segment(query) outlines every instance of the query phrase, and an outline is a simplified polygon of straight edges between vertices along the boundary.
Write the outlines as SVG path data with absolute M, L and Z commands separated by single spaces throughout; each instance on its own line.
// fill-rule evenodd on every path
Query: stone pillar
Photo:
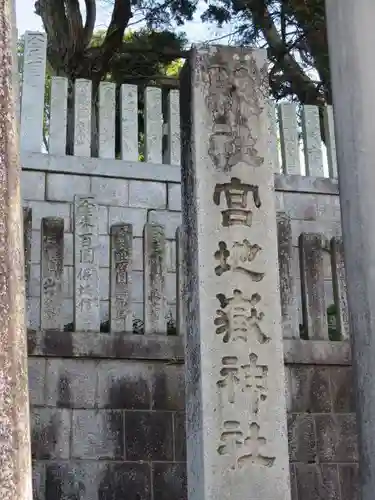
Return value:
M 20 186 L 20 171 L 14 86 L 13 57 L 14 30 L 12 26 L 12 0 L 0 0 L 0 183 L 0 360 L 0 498 L 6 500 L 32 500 L 31 473 L 31 459 L 29 425 L 29 411 L 27 365 L 27 348 L 25 326 L 25 293 L 22 218 Z
M 375 17 L 375 3 L 371 0 L 326 0 L 326 6 L 331 75 L 332 83 L 341 208 L 345 265 L 346 269 L 349 318 L 349 327 L 353 350 L 352 354 L 353 360 L 359 437 L 360 487 L 360 500 L 373 500 L 375 488 L 375 340 L 375 237 L 374 224 L 375 202 L 375 145 L 374 136 L 375 96 L 374 91 L 375 65 L 371 64 L 375 42 L 375 33 L 373 25 Z
M 288 500 L 290 495 L 288 453 L 278 268 L 276 218 L 273 184 L 273 166 L 267 157 L 267 76 L 265 52 L 219 47 L 200 47 L 193 49 L 181 77 L 183 149 L 182 153 L 183 223 L 187 244 L 185 250 L 188 298 L 186 360 L 187 397 L 187 448 L 189 500 Z

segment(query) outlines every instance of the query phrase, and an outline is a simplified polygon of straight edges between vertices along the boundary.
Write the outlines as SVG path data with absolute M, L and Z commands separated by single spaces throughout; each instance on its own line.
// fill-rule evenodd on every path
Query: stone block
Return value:
M 168 209 L 174 211 L 181 211 L 181 184 L 168 184 Z
M 295 464 L 296 479 L 298 494 L 298 499 L 303 500 L 340 500 L 340 494 L 337 469 L 336 465 L 328 465 L 324 464 L 320 465 L 313 464 L 309 465 L 305 464 Z
M 326 462 L 356 462 L 358 458 L 357 440 L 355 418 L 355 414 L 333 414 L 329 415 L 316 415 L 315 417 L 317 440 L 317 451 L 320 460 Z
M 167 241 L 166 244 L 166 258 L 167 272 L 170 273 L 175 273 L 176 271 L 176 241 Z M 175 285 L 176 287 L 176 282 Z
M 44 358 L 36 358 L 28 357 L 28 369 L 29 391 L 30 404 L 34 406 L 41 406 L 45 404 L 45 384 L 46 366 L 46 362 Z
M 45 491 L 45 482 L 46 476 L 45 463 L 37 461 L 33 461 L 32 466 L 32 482 L 33 496 L 33 500 L 46 500 Z
M 73 202 L 75 195 L 88 195 L 90 192 L 90 177 L 86 176 L 62 174 L 55 174 L 47 173 L 46 196 L 46 201 L 69 202 Z
M 35 172 L 22 170 L 21 177 L 21 192 L 22 200 L 38 200 L 43 201 L 45 198 L 45 172 Z
M 108 207 L 101 205 L 99 205 L 98 210 L 98 225 L 99 235 L 105 235 L 109 234 L 109 225 L 108 218 L 109 216 Z
M 109 299 L 109 289 L 110 275 L 110 271 L 108 267 L 102 267 L 100 268 L 99 269 L 99 284 L 100 300 L 103 300 L 108 301 Z
M 173 461 L 173 435 L 172 412 L 166 412 L 156 411 L 151 412 L 141 411 L 125 411 L 125 418 L 126 454 L 126 459 L 132 461 Z
M 97 367 L 98 373 L 98 380 L 97 403 L 98 407 L 117 409 L 150 409 L 151 398 L 149 381 L 150 375 L 149 366 L 144 363 L 121 361 L 101 361 Z
M 150 468 L 149 464 L 125 463 L 112 463 L 89 461 L 80 461 L 76 462 L 46 464 L 46 499 L 51 500 L 123 500 L 126 491 L 126 498 L 140 500 L 151 500 Z
M 132 301 L 137 302 L 143 302 L 144 298 L 144 287 L 143 283 L 144 279 L 143 272 L 139 271 L 133 271 L 132 276 Z
M 297 413 L 319 413 L 332 411 L 332 407 L 329 386 L 329 369 L 321 366 L 290 366 L 288 369 L 288 389 L 287 391 L 289 400 L 287 403 L 287 407 L 290 412 Z
M 47 405 L 62 408 L 91 408 L 95 406 L 95 399 L 97 372 L 97 362 L 93 360 L 55 359 L 47 360 L 46 382 Z
M 72 266 L 65 266 L 63 272 L 63 295 L 65 299 L 71 299 L 73 298 L 74 278 L 74 267 Z
M 340 222 L 341 220 L 340 205 L 340 201 L 339 196 L 335 195 L 327 195 L 317 194 L 316 197 L 318 220 L 328 220 L 336 222 Z
M 182 463 L 155 463 L 152 465 L 153 469 L 153 488 L 154 498 L 158 500 L 187 500 L 187 487 L 186 468 L 186 464 Z
M 151 393 L 152 409 L 157 410 L 185 410 L 185 385 L 184 366 L 176 364 L 177 365 L 155 364 L 152 370 L 151 387 Z
M 41 201 L 29 201 L 26 205 L 32 209 L 32 229 L 39 231 L 41 230 L 41 219 L 44 217 L 60 217 L 64 219 L 64 232 L 72 232 L 71 219 L 71 205 L 68 203 L 53 203 Z
M 109 207 L 109 227 L 113 224 L 120 223 L 127 223 L 133 225 L 133 237 L 143 237 L 143 229 L 145 224 L 147 220 L 147 209 L 135 208 Z
M 120 179 L 97 177 L 91 177 L 91 191 L 96 197 L 98 204 L 124 207 L 128 206 L 129 200 L 129 185 L 127 180 Z
M 297 462 L 311 463 L 315 461 L 316 455 L 316 442 L 314 430 L 314 422 L 312 416 L 304 414 L 290 414 L 288 417 L 288 436 L 290 461 Z
M 109 247 L 110 249 L 109 244 L 110 240 L 109 235 L 103 235 L 99 236 L 99 249 L 98 247 L 99 255 L 99 266 L 101 267 L 105 267 L 109 268 L 110 264 L 110 259 L 109 254 L 110 252 Z
M 32 230 L 31 233 L 31 264 L 40 263 L 41 257 L 41 231 L 39 230 Z
M 37 408 L 33 408 L 31 412 L 31 441 L 32 457 L 39 460 L 64 459 L 68 459 L 70 455 L 70 443 L 71 421 L 70 411 L 65 409 Z
M 176 273 L 167 273 L 166 276 L 165 282 L 165 286 L 167 302 L 169 304 L 176 304 Z
M 301 233 L 322 233 L 327 239 L 331 239 L 333 237 L 341 237 L 342 232 L 340 223 L 336 221 L 320 220 L 315 221 L 297 220 L 292 219 L 291 223 L 292 229 L 292 242 L 293 246 L 298 246 L 298 239 Z
M 184 412 L 176 412 L 173 417 L 174 419 L 173 423 L 174 427 L 174 434 L 175 456 L 175 461 L 180 462 L 186 462 L 186 423 L 185 421 L 186 417 Z
M 176 231 L 178 227 L 182 224 L 182 218 L 180 212 L 176 212 L 152 210 L 148 212 L 148 222 L 158 224 L 165 228 L 165 232 L 166 238 L 171 240 L 175 239 L 176 235 Z
M 133 271 L 143 271 L 144 264 L 143 261 L 143 238 L 133 238 Z
M 291 219 L 313 221 L 317 219 L 318 214 L 317 199 L 316 195 L 310 194 L 300 193 L 284 193 L 284 211 Z
M 360 485 L 359 468 L 357 464 L 340 464 L 338 466 L 340 487 L 341 491 L 341 500 L 360 500 L 360 491 L 359 489 Z
M 123 459 L 124 451 L 123 416 L 122 412 L 105 410 L 73 410 L 72 429 L 72 457 L 82 459 L 86 458 L 91 459 Z
M 298 494 L 296 480 L 296 475 L 295 466 L 294 464 L 290 464 L 290 481 L 291 495 L 291 499 L 289 500 L 298 500 Z
M 330 368 L 331 388 L 333 411 L 336 413 L 355 413 L 355 400 L 353 376 L 353 372 L 351 367 L 336 367 L 338 366 Z
M 164 183 L 130 180 L 129 183 L 129 206 L 150 209 L 165 209 L 167 202 L 167 185 Z

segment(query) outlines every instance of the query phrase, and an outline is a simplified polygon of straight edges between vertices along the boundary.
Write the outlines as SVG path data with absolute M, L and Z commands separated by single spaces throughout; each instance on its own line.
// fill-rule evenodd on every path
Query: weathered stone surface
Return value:
M 116 224 L 111 227 L 111 237 L 110 250 L 111 254 L 110 273 L 110 332 L 132 332 L 132 326 L 133 320 L 131 307 L 132 295 L 132 258 L 133 254 L 132 243 L 133 237 L 132 226 L 127 224 Z M 105 283 L 109 280 L 103 280 Z
M 139 237 L 143 236 L 143 231 L 144 225 L 147 220 L 147 209 L 135 208 L 109 207 L 109 225 L 120 223 L 125 223 L 133 225 L 133 237 Z
M 75 266 L 74 289 L 74 323 L 76 331 L 99 331 L 100 327 L 99 279 L 98 226 L 98 206 L 94 197 L 89 196 L 87 197 L 76 195 L 74 205 L 74 221 L 75 227 L 74 238 L 74 246 L 75 250 L 74 261 Z
M 146 335 L 155 334 L 167 334 L 167 312 L 166 308 L 167 304 L 166 297 L 166 256 L 165 233 L 163 227 L 155 224 L 146 224 L 144 230 L 144 297 L 145 301 L 144 308 L 144 330 Z
M 64 264 L 63 260 L 64 252 L 64 221 L 60 218 L 53 218 L 49 217 L 42 219 L 42 225 L 41 236 L 42 240 L 41 257 L 41 277 L 40 286 L 41 308 L 41 329 L 47 329 L 64 330 L 63 303 L 63 280 Z
M 266 133 L 268 129 L 267 107 L 265 98 L 266 66 L 265 53 L 224 47 L 199 47 L 191 51 L 190 60 L 182 73 L 181 87 L 184 97 L 182 109 L 182 145 L 183 226 L 187 236 L 186 257 L 188 279 L 187 350 L 187 457 L 190 500 L 238 499 L 250 497 L 254 500 L 268 498 L 287 500 L 290 496 L 280 302 L 278 286 L 276 219 L 274 188 L 274 167 L 270 161 Z
M 129 198 L 129 186 L 128 181 L 121 179 L 95 177 L 91 177 L 91 191 L 96 198 L 98 203 L 103 205 L 122 206 L 128 206 Z
M 173 436 L 172 413 L 158 411 L 154 412 L 134 411 L 125 411 L 126 456 L 127 460 L 134 461 L 140 460 L 153 461 L 173 461 Z
M 45 493 L 45 484 L 46 476 L 45 463 L 36 461 L 33 461 L 32 468 L 32 482 L 33 496 L 33 500 L 46 500 Z
M 171 240 L 175 239 L 176 230 L 180 226 L 182 222 L 181 217 L 181 213 L 177 212 L 173 212 L 158 210 L 150 210 L 148 213 L 148 222 L 162 226 L 165 228 L 165 232 L 166 238 Z
M 56 202 L 73 202 L 76 194 L 83 195 L 89 195 L 90 191 L 90 179 L 88 176 L 84 176 L 60 174 L 51 174 L 47 174 L 46 193 L 46 200 Z
M 100 410 L 73 410 L 72 425 L 72 451 L 71 453 L 73 458 L 104 459 L 120 459 L 124 457 L 124 431 L 123 415 L 120 411 Z
M 95 406 L 96 398 L 97 362 L 93 360 L 49 359 L 47 362 L 46 375 L 46 400 L 48 406 L 54 406 L 60 408 L 90 408 Z
M 291 500 L 298 500 L 298 496 L 296 478 L 295 466 L 294 464 L 290 464 L 290 478 L 291 496 Z
M 313 464 L 309 465 L 303 464 L 297 464 L 295 465 L 298 496 L 298 500 L 340 500 L 337 467 L 334 465 L 321 465 L 321 466 Z
M 45 199 L 45 183 L 46 175 L 44 172 L 40 172 L 22 171 L 21 176 L 21 188 L 22 200 L 40 200 L 40 201 Z
M 347 415 L 337 414 L 319 415 L 315 416 L 317 439 L 317 449 L 320 460 L 327 462 L 356 462 L 358 458 L 357 438 L 355 420 L 355 415 L 351 414 Z
M 288 416 L 288 430 L 289 452 L 290 461 L 295 462 L 311 463 L 315 461 L 316 455 L 316 444 L 313 417 L 305 414 L 292 414 Z
M 288 410 L 297 413 L 314 413 L 331 412 L 332 408 L 329 383 L 329 371 L 327 368 L 311 366 L 290 366 L 288 369 L 288 389 L 289 395 Z
M 167 463 L 155 463 L 153 466 L 153 486 L 154 498 L 160 500 L 169 500 L 173 497 L 173 500 L 187 500 L 186 468 L 185 464 Z
M 152 370 L 151 387 L 152 410 L 185 410 L 185 373 L 183 365 L 167 365 L 155 364 Z
M 184 412 L 175 412 L 174 415 L 174 437 L 175 453 L 175 457 L 174 457 L 177 462 L 183 461 L 184 463 L 186 460 L 186 421 L 185 423 L 186 417 Z
M 341 500 L 360 500 L 360 490 L 359 488 L 360 484 L 359 469 L 358 465 L 354 464 L 350 465 L 345 464 L 341 464 L 338 466 L 341 496 Z
M 129 181 L 129 207 L 135 207 L 151 209 L 165 209 L 167 202 L 167 187 L 165 183 L 159 183 L 131 180 L 133 181 Z
M 115 464 L 102 462 L 86 461 L 65 463 L 54 463 L 46 465 L 46 499 L 51 500 L 123 500 L 125 491 L 128 498 L 133 498 L 139 500 L 151 500 L 150 468 L 149 464 L 129 463 L 119 463 Z
M 71 223 L 70 203 L 54 203 L 38 201 L 31 201 L 27 202 L 27 206 L 32 209 L 32 229 L 36 231 L 40 231 L 42 218 L 46 216 L 46 214 L 51 217 L 60 217 L 64 219 L 64 232 L 71 232 L 72 228 Z
M 36 406 L 43 406 L 45 403 L 45 391 L 46 369 L 46 363 L 45 359 L 41 358 L 28 358 L 28 369 L 29 391 L 29 397 L 31 405 Z
M 144 363 L 117 361 L 101 361 L 97 368 L 98 377 L 97 404 L 100 407 L 115 409 L 150 409 L 151 402 L 150 383 L 149 383 L 151 372 L 148 365 Z
M 31 414 L 32 457 L 41 460 L 61 458 L 62 459 L 68 459 L 70 455 L 71 416 L 69 411 L 64 409 L 37 408 L 33 408 Z
M 181 206 L 181 185 L 179 184 L 168 184 L 168 209 L 174 211 L 181 211 L 182 207 Z
M 284 358 L 286 364 L 299 364 L 322 365 L 343 365 L 347 366 L 351 364 L 351 356 L 350 343 L 346 341 L 342 342 L 328 341 L 306 341 L 298 339 L 284 339 L 283 343 L 284 347 Z
M 353 372 L 351 367 L 345 367 L 339 366 L 330 368 L 331 389 L 333 409 L 333 412 L 338 413 L 355 413 L 355 399 L 353 379 Z

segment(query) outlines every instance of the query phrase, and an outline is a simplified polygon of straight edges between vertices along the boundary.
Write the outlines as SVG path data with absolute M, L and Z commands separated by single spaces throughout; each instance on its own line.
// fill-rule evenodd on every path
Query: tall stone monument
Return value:
M 0 499 L 5 500 L 32 500 L 31 471 L 31 458 L 29 428 L 29 413 L 27 363 L 27 351 L 25 325 L 25 308 L 23 238 L 21 205 L 19 152 L 17 130 L 15 85 L 14 60 L 14 16 L 12 0 L 0 0 Z
M 267 157 L 267 77 L 265 52 L 226 47 L 199 47 L 193 49 L 181 77 L 183 149 L 183 228 L 185 232 L 188 300 L 186 352 L 188 500 L 286 500 L 290 498 L 289 473 L 280 305 L 278 278 L 276 219 L 274 196 L 273 166 Z

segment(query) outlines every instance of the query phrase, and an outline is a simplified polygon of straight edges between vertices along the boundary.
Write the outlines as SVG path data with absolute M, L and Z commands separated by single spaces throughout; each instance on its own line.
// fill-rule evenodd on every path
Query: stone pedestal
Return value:
M 15 95 L 14 48 L 14 17 L 12 0 L 0 0 L 0 498 L 4 500 L 32 500 L 31 477 L 31 458 L 29 428 L 29 411 L 27 365 L 27 351 L 25 325 L 25 292 L 22 217 L 20 187 L 20 170 L 16 115 Z
M 187 244 L 185 250 L 188 287 L 187 341 L 186 349 L 187 407 L 187 448 L 189 500 L 288 500 L 290 496 L 280 301 L 278 279 L 276 216 L 273 187 L 273 167 L 267 156 L 267 78 L 265 52 L 243 50 L 226 47 L 200 47 L 193 50 L 182 75 L 183 185 L 183 223 Z

